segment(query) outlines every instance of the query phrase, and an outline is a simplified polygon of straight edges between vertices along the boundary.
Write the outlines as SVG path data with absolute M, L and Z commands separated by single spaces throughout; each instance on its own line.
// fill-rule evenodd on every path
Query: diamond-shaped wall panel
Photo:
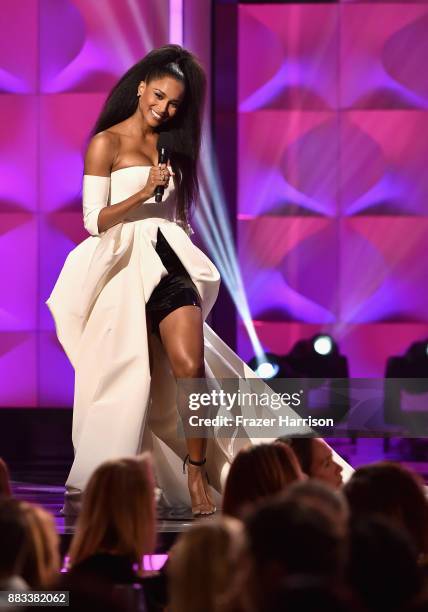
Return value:
M 341 106 L 345 108 L 349 107 L 371 109 L 428 108 L 428 84 L 425 74 L 425 64 L 428 53 L 428 10 L 426 6 L 402 2 L 394 5 L 382 4 L 375 5 L 371 2 L 354 6 L 342 6 L 341 13 L 340 92 Z
M 26 95 L 0 95 L 1 136 L 0 141 L 0 212 L 36 211 L 38 202 L 37 185 L 38 141 L 38 96 Z
M 339 14 L 335 6 L 290 4 L 288 5 L 255 6 L 241 5 L 239 9 L 239 112 L 250 112 L 262 109 L 288 109 L 301 108 L 315 110 L 337 109 L 338 99 L 338 66 L 337 57 L 339 45 Z
M 260 111 L 252 113 L 239 113 L 239 140 L 240 160 L 238 188 L 239 192 L 239 215 L 249 216 L 258 215 L 336 215 L 339 172 L 339 121 L 336 113 L 327 112 L 273 111 Z
M 353 111 L 341 113 L 340 172 L 341 179 L 340 194 L 341 207 L 343 214 L 352 215 L 358 214 L 389 215 L 428 215 L 428 174 L 426 170 L 426 161 L 428 157 L 428 111 L 372 111 Z
M 373 217 L 348 218 L 342 221 L 343 225 L 341 246 L 341 276 L 340 281 L 341 303 L 340 317 L 342 321 L 360 323 L 379 321 L 416 322 L 428 322 L 428 284 L 426 280 L 426 271 L 428 267 L 428 218 L 388 217 Z
M 334 284 L 338 274 L 339 251 L 338 226 L 336 221 L 320 217 L 261 217 L 250 220 L 240 220 L 238 233 L 242 274 L 253 317 L 258 320 L 296 320 L 312 323 L 331 323 L 335 321 L 337 308 L 337 292 Z

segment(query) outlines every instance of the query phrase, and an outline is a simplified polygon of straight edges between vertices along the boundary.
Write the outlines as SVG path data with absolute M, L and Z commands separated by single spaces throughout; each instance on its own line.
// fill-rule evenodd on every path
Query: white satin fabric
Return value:
M 163 489 L 165 501 L 172 506 L 190 503 L 186 477 L 182 474 L 181 463 L 186 453 L 185 441 L 177 433 L 176 383 L 160 341 L 154 337 L 153 370 L 150 374 L 145 306 L 153 290 L 167 272 L 155 250 L 157 231 L 159 227 L 194 282 L 202 299 L 204 321 L 217 298 L 220 280 L 218 270 L 205 254 L 194 245 L 186 233 L 175 221 L 175 198 L 172 180 L 161 204 L 156 204 L 153 198 L 141 204 L 122 222 L 100 234 L 97 223 L 101 207 L 125 200 L 143 187 L 147 180 L 149 167 L 135 166 L 115 171 L 108 177 L 85 176 L 83 188 L 84 224 L 91 235 L 69 253 L 47 304 L 54 319 L 58 338 L 75 370 L 75 384 L 73 426 L 73 442 L 75 458 L 66 484 L 69 490 L 82 491 L 93 471 L 105 460 L 116 457 L 134 455 L 144 448 L 153 451 L 158 485 Z M 204 322 L 205 369 L 207 377 L 224 378 L 250 378 L 256 376 L 241 359 Z M 244 444 L 262 440 L 213 438 L 208 441 L 207 462 L 211 483 L 219 493 L 231 459 Z M 339 458 L 348 474 L 350 467 Z

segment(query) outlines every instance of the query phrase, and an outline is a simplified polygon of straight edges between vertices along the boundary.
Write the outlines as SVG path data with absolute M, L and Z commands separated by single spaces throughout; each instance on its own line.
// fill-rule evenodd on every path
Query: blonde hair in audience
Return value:
M 139 573 L 143 573 L 142 554 L 153 552 L 156 532 L 155 514 L 154 483 L 151 458 L 148 452 L 138 456 L 108 461 L 99 466 L 90 479 L 84 494 L 82 506 L 69 552 L 71 567 L 95 554 L 102 552 L 127 556 L 138 566 Z
M 42 589 L 55 583 L 59 577 L 60 567 L 59 538 L 56 529 L 54 517 L 40 506 L 22 501 L 20 507 L 27 529 L 27 542 L 25 548 L 21 573 L 22 578 L 34 589 Z
M 197 524 L 181 536 L 171 552 L 170 565 L 168 571 L 170 579 L 170 602 L 169 612 L 213 612 L 222 609 L 228 597 L 234 577 L 245 555 L 246 543 L 242 522 L 229 516 L 222 519 L 204 524 Z

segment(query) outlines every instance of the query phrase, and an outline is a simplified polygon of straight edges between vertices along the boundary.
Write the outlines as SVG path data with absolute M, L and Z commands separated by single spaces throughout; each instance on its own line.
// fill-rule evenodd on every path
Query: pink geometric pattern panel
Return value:
M 298 215 L 313 214 L 333 216 L 336 212 L 338 197 L 339 147 L 339 124 L 337 114 L 330 111 L 308 111 L 271 110 L 239 113 L 239 148 L 244 154 L 240 156 L 240 163 L 238 181 L 239 196 L 238 201 L 238 215 Z
M 295 4 L 291 6 L 267 5 L 252 6 L 240 5 L 239 13 L 239 112 L 248 112 L 265 109 L 303 108 L 308 109 L 327 110 L 338 107 L 338 79 L 339 13 L 335 5 L 313 5 L 307 6 Z
M 342 263 L 340 281 L 340 312 L 342 321 L 360 323 L 392 321 L 401 322 L 428 322 L 428 284 L 425 279 L 428 268 L 428 218 L 390 216 L 388 217 L 355 217 L 342 220 L 341 236 L 342 240 L 341 257 Z
M 428 54 L 428 7 L 422 3 L 402 2 L 390 4 L 378 2 L 306 5 L 241 5 L 239 11 L 239 105 L 238 240 L 239 256 L 251 312 L 264 349 L 284 355 L 296 341 L 322 331 L 333 334 L 350 363 L 352 376 L 383 376 L 387 357 L 404 352 L 412 341 L 428 338 L 428 291 L 426 282 L 428 230 L 428 90 L 425 65 Z M 238 333 L 239 353 L 250 359 L 253 351 L 242 325 Z
M 348 107 L 373 109 L 376 108 L 404 108 L 408 109 L 428 107 L 428 84 L 422 68 L 428 52 L 427 30 L 428 26 L 428 7 L 421 5 L 401 2 L 391 6 L 390 4 L 341 6 L 341 30 L 340 62 L 341 68 L 340 89 L 341 107 Z
M 337 278 L 338 246 L 338 230 L 336 222 L 324 217 L 286 217 L 262 216 L 254 219 L 240 220 L 238 229 L 239 252 L 244 283 L 254 319 L 259 320 L 275 320 L 279 321 L 296 320 L 309 323 L 333 323 L 337 318 L 337 294 L 334 286 L 329 285 L 328 280 Z M 313 276 L 321 267 L 324 271 L 324 277 L 328 283 L 313 283 Z
M 428 215 L 428 174 L 426 170 L 426 159 L 428 159 L 428 111 L 388 110 L 356 111 L 344 111 L 340 113 L 341 124 L 340 163 L 341 182 L 340 187 L 340 204 L 344 215 L 363 214 L 400 216 L 405 215 Z

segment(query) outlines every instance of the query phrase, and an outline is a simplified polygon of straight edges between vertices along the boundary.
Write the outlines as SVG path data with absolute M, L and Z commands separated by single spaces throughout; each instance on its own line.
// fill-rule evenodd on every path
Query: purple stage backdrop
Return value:
M 349 356 L 352 376 L 381 376 L 388 356 L 404 351 L 411 342 L 428 336 L 427 236 L 428 176 L 425 168 L 428 157 L 428 89 L 426 75 L 428 8 L 422 3 L 395 2 L 390 4 L 348 2 L 341 4 L 239 6 L 239 150 L 238 249 L 244 281 L 257 331 L 266 350 L 285 353 L 295 341 L 324 329 L 337 337 L 342 352 Z M 69 251 L 87 236 L 82 221 L 80 185 L 85 141 L 107 92 L 122 73 L 150 49 L 169 42 L 168 21 L 171 0 L 4 0 L 1 5 L 2 33 L 0 40 L 0 109 L 2 120 L 0 167 L 0 255 L 1 267 L 0 316 L 0 406 L 71 406 L 74 374 L 59 344 L 45 302 Z M 209 41 L 205 31 L 190 21 L 209 18 L 206 0 L 188 0 L 185 45 L 193 32 Z M 238 351 L 245 359 L 253 355 L 245 330 L 239 328 Z
M 428 83 L 425 64 L 428 53 L 428 7 L 422 3 L 349 3 L 300 5 L 240 5 L 239 12 L 239 174 L 238 231 L 239 257 L 253 320 L 265 350 L 285 354 L 296 341 L 322 331 L 332 333 L 349 362 L 352 377 L 383 376 L 387 357 L 404 352 L 412 341 L 428 338 L 428 217 Z M 246 332 L 241 325 L 238 340 L 239 353 L 246 359 L 253 355 Z

